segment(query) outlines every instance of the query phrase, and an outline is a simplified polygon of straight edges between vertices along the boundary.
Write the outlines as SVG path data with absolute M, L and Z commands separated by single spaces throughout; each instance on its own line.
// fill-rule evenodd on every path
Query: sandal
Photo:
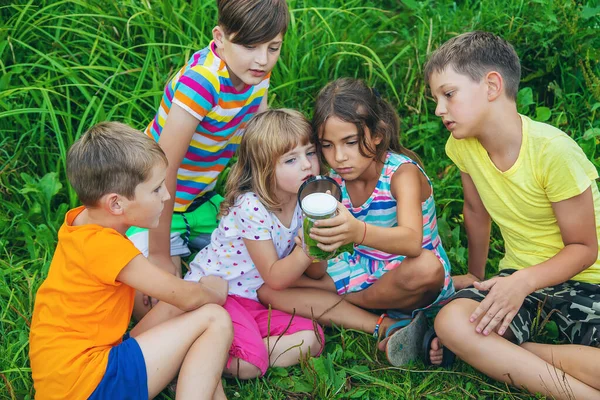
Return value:
M 402 366 L 407 364 L 412 361 L 416 361 L 421 357 L 424 337 L 428 326 L 426 318 L 423 312 L 419 311 L 413 319 L 407 319 L 401 320 L 389 327 L 385 334 L 389 338 L 386 344 L 386 355 L 389 362 L 394 366 Z
M 433 365 L 433 366 L 445 368 L 450 368 L 453 364 L 457 356 L 447 347 L 443 345 L 443 356 L 441 364 L 437 365 L 431 363 L 430 354 L 431 347 L 432 341 L 438 336 L 435 332 L 433 325 L 425 334 L 423 338 L 422 350 L 424 363 L 429 366 Z

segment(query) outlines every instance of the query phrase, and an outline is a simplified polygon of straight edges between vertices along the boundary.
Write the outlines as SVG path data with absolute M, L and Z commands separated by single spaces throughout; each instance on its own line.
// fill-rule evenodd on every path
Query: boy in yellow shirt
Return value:
M 154 140 L 124 124 L 107 122 L 94 126 L 71 147 L 67 159 L 68 178 L 83 205 L 68 212 L 58 234 L 58 244 L 46 279 L 37 292 L 30 334 L 30 356 L 36 399 L 152 399 L 179 373 L 177 398 L 225 399 L 220 379 L 232 338 L 231 322 L 227 312 L 216 304 L 224 304 L 227 294 L 227 282 L 217 277 L 202 278 L 200 282 L 188 282 L 175 277 L 149 262 L 124 234 L 131 225 L 156 228 L 165 201 L 170 197 L 164 185 L 168 159 Z M 188 312 L 134 337 L 124 337 L 131 317 L 136 289 Z
M 520 77 L 520 61 L 512 46 L 503 39 L 487 32 L 470 32 L 451 39 L 432 54 L 425 67 L 425 76 L 437 105 L 435 111 L 451 134 L 445 151 L 460 170 L 464 193 L 464 217 L 469 245 L 468 275 L 454 277 L 457 294 L 440 312 L 435 321 L 436 338 L 431 343 L 430 360 L 434 365 L 442 362 L 442 344 L 466 362 L 493 378 L 533 392 L 557 398 L 600 399 L 600 299 L 600 261 L 598 257 L 600 218 L 600 197 L 596 182 L 599 174 L 577 144 L 563 132 L 549 125 L 533 121 L 517 112 L 516 99 Z M 507 253 L 500 263 L 500 274 L 483 282 L 492 220 L 500 227 Z M 541 310 L 538 325 L 548 316 L 556 322 L 562 336 L 568 344 L 554 345 L 529 342 L 539 306 Z

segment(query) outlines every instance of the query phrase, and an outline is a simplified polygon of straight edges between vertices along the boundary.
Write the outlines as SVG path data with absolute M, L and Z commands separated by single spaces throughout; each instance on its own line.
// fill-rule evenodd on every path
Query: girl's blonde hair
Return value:
M 311 126 L 307 119 L 299 112 L 291 109 L 271 109 L 258 114 L 251 118 L 246 127 L 238 152 L 238 160 L 232 167 L 225 186 L 225 197 L 221 205 L 221 215 L 228 215 L 230 207 L 234 207 L 237 197 L 247 192 L 254 192 L 265 207 L 270 211 L 281 211 L 281 203 L 275 194 L 276 182 L 275 169 L 279 158 L 299 145 L 305 145 L 309 143 L 311 138 Z

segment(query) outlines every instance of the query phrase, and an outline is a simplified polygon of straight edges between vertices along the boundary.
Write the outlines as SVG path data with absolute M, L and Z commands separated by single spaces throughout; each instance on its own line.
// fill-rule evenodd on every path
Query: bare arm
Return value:
M 552 204 L 560 230 L 564 246 L 555 256 L 539 264 L 516 272 L 520 277 L 528 282 L 533 291 L 546 287 L 556 285 L 566 281 L 578 274 L 596 262 L 598 254 L 598 245 L 593 198 L 591 188 L 589 188 L 579 195 L 563 201 Z
M 186 311 L 190 311 L 208 303 L 224 304 L 227 296 L 227 290 L 217 292 L 200 282 L 190 282 L 180 279 L 149 262 L 144 256 L 140 254 L 131 260 L 121 271 L 117 276 L 116 280 L 147 294 L 152 297 L 173 305 L 182 310 Z
M 461 172 L 461 177 L 464 195 L 464 204 L 463 209 L 464 221 L 468 242 L 468 274 L 463 276 L 458 276 L 454 278 L 458 290 L 472 284 L 474 280 L 483 280 L 485 276 L 485 268 L 488 256 L 491 226 L 491 218 L 485 207 L 471 178 L 468 174 Z
M 170 260 L 170 232 L 175 199 L 177 180 L 177 172 L 187 151 L 194 133 L 199 121 L 181 107 L 176 104 L 172 104 L 168 117 L 158 142 L 165 153 L 169 162 L 165 183 L 171 198 L 165 204 L 163 212 L 160 218 L 158 227 L 149 231 L 149 259 L 153 260 L 157 265 L 166 270 L 172 271 L 173 266 Z
M 262 278 L 267 285 L 273 289 L 278 290 L 285 289 L 294 283 L 306 270 L 311 265 L 312 261 L 299 246 L 296 246 L 286 258 L 279 259 L 274 245 L 271 240 L 251 240 L 243 238 L 244 242 L 250 256 Z
M 483 316 L 476 328 L 476 332 L 482 332 L 485 336 L 491 332 L 501 323 L 498 333 L 503 334 L 518 311 L 527 295 L 538 289 L 555 285 L 567 281 L 593 264 L 597 260 L 598 248 L 593 199 L 590 187 L 581 194 L 566 200 L 552 204 L 560 230 L 564 246 L 556 255 L 539 264 L 522 269 L 507 277 L 496 277 L 480 283 L 476 281 L 475 286 L 478 290 L 490 291 L 470 317 L 470 321 L 475 322 L 482 314 Z

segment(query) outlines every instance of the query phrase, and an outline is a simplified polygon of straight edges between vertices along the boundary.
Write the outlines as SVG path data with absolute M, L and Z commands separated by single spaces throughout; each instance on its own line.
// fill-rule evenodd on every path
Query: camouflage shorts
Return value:
M 537 290 L 526 297 L 524 303 L 513 320 L 510 326 L 518 344 L 529 341 L 539 328 L 548 320 L 555 322 L 562 337 L 569 343 L 600 347 L 600 285 L 570 280 L 561 284 Z M 459 298 L 466 298 L 481 302 L 488 292 L 481 292 L 473 287 L 469 287 L 456 293 L 452 300 Z M 517 270 L 503 270 L 497 276 L 508 276 Z

